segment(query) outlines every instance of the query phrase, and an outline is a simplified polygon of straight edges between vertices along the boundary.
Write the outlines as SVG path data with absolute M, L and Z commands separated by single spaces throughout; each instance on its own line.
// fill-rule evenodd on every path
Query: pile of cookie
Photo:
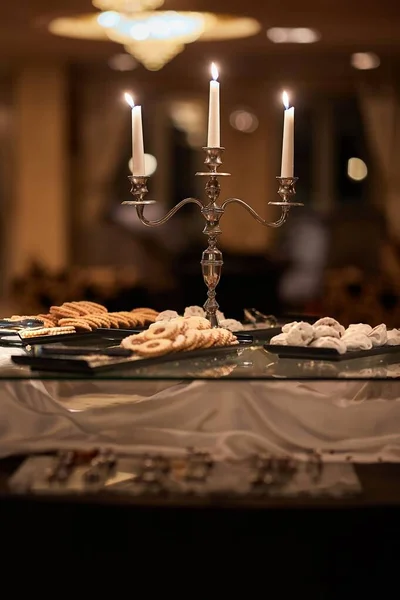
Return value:
M 131 329 L 137 327 L 142 327 L 155 321 L 159 313 L 151 308 L 136 308 L 131 311 L 108 312 L 107 308 L 100 304 L 88 301 L 75 301 L 71 302 L 66 302 L 59 306 L 52 306 L 48 313 L 28 316 L 13 315 L 9 321 L 15 321 L 24 318 L 33 318 L 40 319 L 43 323 L 44 327 L 39 329 L 25 329 L 20 331 L 20 336 L 24 338 L 31 338 L 46 335 L 58 335 L 79 332 L 90 332 L 99 328 L 124 328 Z
M 196 349 L 236 345 L 239 343 L 235 335 L 225 328 L 211 328 L 210 322 L 206 318 L 199 316 L 191 316 L 185 317 L 173 316 L 156 322 L 152 324 L 144 331 L 123 339 L 121 343 L 122 347 L 132 350 L 140 357 L 157 357 L 173 352 L 196 350 Z
M 297 346 L 319 348 L 331 348 L 336 349 L 338 353 L 343 354 L 348 351 L 365 350 L 386 345 L 395 346 L 400 345 L 400 329 L 387 330 L 386 324 L 381 324 L 375 327 L 362 323 L 352 324 L 346 329 L 336 320 L 330 317 L 323 317 L 312 325 L 305 322 L 293 322 L 282 326 L 282 333 L 270 339 L 270 344 L 274 345 Z
M 234 319 L 226 318 L 222 312 L 218 310 L 216 314 L 218 321 L 220 327 L 226 329 L 230 330 L 232 332 L 237 332 L 245 329 L 242 323 Z M 184 309 L 183 317 L 189 317 L 193 316 L 205 318 L 206 317 L 206 313 L 202 307 L 198 306 L 189 306 Z M 177 318 L 181 316 L 174 310 L 166 310 L 159 313 L 156 320 L 159 321 L 169 320 L 173 318 Z

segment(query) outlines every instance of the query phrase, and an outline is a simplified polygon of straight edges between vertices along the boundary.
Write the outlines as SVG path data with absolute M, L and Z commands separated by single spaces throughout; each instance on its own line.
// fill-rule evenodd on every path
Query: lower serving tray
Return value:
M 400 346 L 387 346 L 376 347 L 369 350 L 349 351 L 343 354 L 339 354 L 336 349 L 330 348 L 322 348 L 275 345 L 267 344 L 263 346 L 269 353 L 277 354 L 279 357 L 286 358 L 315 360 L 332 361 L 343 361 L 387 354 L 393 354 L 400 353 Z
M 133 369 L 170 362 L 174 362 L 191 359 L 198 359 L 228 356 L 230 354 L 237 354 L 250 345 L 249 343 L 243 342 L 238 345 L 173 353 L 153 358 L 134 358 L 101 356 L 101 351 L 99 351 L 99 356 L 87 357 L 84 354 L 84 348 L 82 348 L 82 355 L 74 357 L 68 356 L 30 356 L 20 355 L 12 356 L 11 359 L 14 364 L 30 367 L 34 371 L 91 375 L 108 371 L 119 368 L 129 368 Z

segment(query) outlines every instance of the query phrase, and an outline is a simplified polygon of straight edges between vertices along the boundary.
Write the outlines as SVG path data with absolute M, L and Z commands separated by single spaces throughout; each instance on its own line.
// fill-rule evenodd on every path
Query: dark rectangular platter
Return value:
M 285 346 L 265 344 L 264 347 L 268 352 L 275 354 L 282 358 L 304 359 L 313 360 L 334 361 L 336 362 L 388 354 L 400 353 L 400 346 L 386 346 L 376 347 L 369 350 L 350 351 L 340 355 L 334 348 L 320 348 L 289 346 Z
M 238 332 L 234 332 L 235 335 L 249 335 L 253 337 L 253 339 L 268 340 L 272 338 L 272 337 L 281 333 L 281 327 L 273 327 L 275 328 L 257 329 L 258 328 L 250 329 L 245 329 Z M 143 329 L 137 328 L 135 330 L 129 329 L 114 329 L 100 328 L 96 330 L 96 333 L 103 335 L 109 335 L 117 339 L 121 339 L 128 336 L 141 331 Z
M 31 370 L 47 372 L 93 375 L 111 370 L 128 367 L 132 369 L 171 362 L 193 359 L 200 359 L 213 357 L 226 356 L 237 353 L 238 350 L 249 346 L 249 343 L 244 342 L 235 346 L 221 347 L 169 354 L 160 357 L 148 358 L 144 358 L 134 361 L 121 357 L 114 360 L 108 364 L 97 366 L 91 366 L 90 362 L 81 357 L 71 357 L 31 356 L 19 355 L 11 357 L 14 364 L 31 367 Z M 84 355 L 84 348 L 82 348 L 82 355 Z M 101 355 L 101 349 L 98 354 Z

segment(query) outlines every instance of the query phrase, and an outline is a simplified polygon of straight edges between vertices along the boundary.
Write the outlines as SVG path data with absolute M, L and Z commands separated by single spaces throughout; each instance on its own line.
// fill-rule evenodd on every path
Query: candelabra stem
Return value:
M 211 203 L 202 209 L 203 216 L 206 220 L 206 224 L 203 232 L 208 238 L 208 248 L 203 252 L 201 263 L 203 278 L 207 288 L 207 299 L 204 305 L 207 319 L 210 321 L 212 327 L 218 327 L 218 320 L 217 313 L 219 306 L 216 300 L 216 288 L 220 280 L 223 263 L 223 258 L 222 253 L 217 246 L 217 240 L 221 232 L 219 225 L 219 221 L 223 213 L 220 207 L 215 203 Z

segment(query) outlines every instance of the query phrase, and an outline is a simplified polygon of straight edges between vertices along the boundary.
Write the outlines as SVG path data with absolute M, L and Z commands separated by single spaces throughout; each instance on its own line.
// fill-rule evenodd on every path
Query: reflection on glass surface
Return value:
M 115 365 L 114 369 L 96 373 L 91 376 L 68 373 L 42 372 L 32 372 L 27 368 L 8 364 L 0 367 L 0 379 L 35 379 L 39 378 L 53 380 L 63 379 L 112 380 L 183 380 L 206 379 L 267 380 L 310 380 L 393 379 L 400 378 L 400 354 L 395 353 L 334 362 L 319 360 L 280 358 L 264 349 L 261 341 L 259 345 L 236 349 L 226 354 L 216 353 L 210 356 L 192 358 L 184 353 L 175 356 L 173 360 L 140 366 L 137 361 L 126 364 Z M 115 341 L 109 342 L 108 346 L 115 345 Z M 103 349 L 108 341 L 103 340 Z

